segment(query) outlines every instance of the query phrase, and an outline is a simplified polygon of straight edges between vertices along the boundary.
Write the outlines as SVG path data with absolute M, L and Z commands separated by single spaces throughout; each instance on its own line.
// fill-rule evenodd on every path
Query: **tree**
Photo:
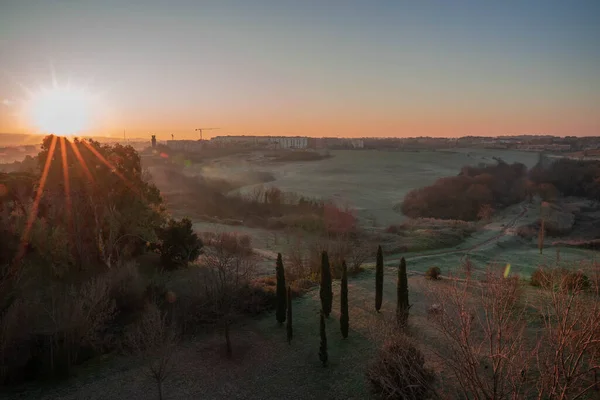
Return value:
M 349 325 L 348 304 L 348 287 L 347 266 L 344 260 L 342 263 L 342 272 L 340 302 L 340 327 L 343 338 L 347 338 L 348 336 Z
M 165 211 L 159 190 L 143 178 L 140 155 L 130 146 L 114 145 L 103 145 L 92 140 L 69 140 L 51 135 L 44 138 L 38 158 L 40 170 L 46 172 L 39 179 L 39 202 L 33 205 L 31 215 L 35 218 L 45 218 L 53 228 L 60 225 L 69 236 L 75 265 L 81 269 L 100 263 L 110 268 L 121 259 L 143 251 L 147 242 L 156 242 L 159 228 L 165 223 Z
M 323 314 L 327 317 L 330 315 L 332 307 L 332 301 L 333 297 L 332 288 L 332 281 L 328 255 L 326 251 L 322 251 L 321 268 L 321 274 L 320 295 L 322 310 Z
M 544 243 L 545 227 L 545 221 L 542 217 L 541 222 L 541 224 L 540 229 L 538 235 L 538 246 L 540 254 L 540 256 L 543 252 Z
M 278 253 L 276 264 L 276 318 L 280 325 L 286 320 L 286 292 L 285 273 L 281 253 Z
M 599 285 L 600 271 L 596 265 L 596 271 L 591 271 L 593 284 L 589 284 L 588 277 L 581 271 L 573 273 L 547 273 L 547 278 L 542 280 L 541 285 L 545 290 L 538 306 L 544 325 L 541 341 L 544 345 L 538 350 L 536 359 L 540 378 L 537 384 L 539 398 L 571 399 L 580 398 L 594 398 L 600 391 L 600 343 L 600 289 Z
M 134 324 L 132 329 L 127 334 L 127 342 L 131 349 L 137 354 L 143 355 L 146 359 L 148 375 L 156 381 L 159 400 L 163 400 L 163 383 L 168 377 L 172 371 L 173 363 L 173 353 L 178 342 L 178 338 L 173 329 L 168 323 L 168 319 L 166 315 L 162 313 L 155 304 L 151 304 L 144 312 L 140 320 Z
M 319 358 L 325 368 L 328 362 L 327 340 L 326 333 L 325 316 L 322 311 L 320 314 L 320 339 Z
M 400 326 L 405 326 L 407 321 L 410 305 L 409 306 L 408 290 L 408 286 L 406 266 L 406 262 L 404 257 L 402 257 L 400 263 L 398 271 L 397 292 L 397 321 Z
M 245 237 L 229 233 L 221 233 L 207 241 L 207 247 L 203 261 L 207 269 L 206 286 L 207 294 L 213 301 L 216 313 L 220 316 L 223 324 L 227 353 L 228 358 L 232 356 L 232 347 L 229 332 L 229 328 L 234 308 L 234 302 L 240 289 L 250 282 L 256 270 L 256 261 L 249 243 L 245 243 Z
M 524 336 L 525 320 L 520 302 L 521 293 L 517 279 L 505 278 L 501 274 L 489 271 L 484 280 L 468 283 L 453 279 L 449 285 L 443 288 L 436 287 L 431 293 L 435 303 L 442 307 L 429 319 L 441 334 L 444 345 L 435 347 L 435 352 L 451 374 L 451 384 L 457 392 L 449 394 L 451 398 L 498 399 L 531 398 L 527 396 L 521 397 L 517 395 L 533 388 L 535 384 L 523 378 L 528 378 L 531 361 Z
M 287 291 L 287 311 L 286 326 L 288 344 L 289 342 L 290 344 L 293 337 L 292 316 L 292 293 L 291 286 L 288 286 Z
M 191 219 L 184 218 L 179 221 L 173 219 L 169 220 L 167 226 L 160 229 L 159 233 L 161 258 L 163 265 L 169 268 L 187 267 L 188 263 L 196 260 L 201 253 L 201 249 L 203 245 L 201 240 L 193 230 Z
M 380 245 L 378 247 L 376 261 L 376 293 L 375 308 L 378 313 L 381 308 L 382 303 L 383 287 L 383 279 L 384 275 L 383 268 L 383 258 L 382 249 Z

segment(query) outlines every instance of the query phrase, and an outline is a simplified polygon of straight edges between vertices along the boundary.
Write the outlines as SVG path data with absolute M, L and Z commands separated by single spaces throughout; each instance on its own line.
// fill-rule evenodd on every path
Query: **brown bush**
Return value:
M 551 269 L 549 268 L 539 267 L 531 274 L 530 283 L 533 286 L 549 289 L 554 289 L 570 291 L 577 290 L 585 290 L 590 288 L 590 281 L 587 275 L 585 275 L 583 271 L 579 270 L 575 271 L 564 268 L 557 268 Z
M 541 267 L 538 267 L 531 275 L 530 281 L 530 285 L 532 286 L 539 287 L 546 286 L 550 281 L 550 275 L 547 271 L 547 270 Z
M 402 334 L 387 340 L 379 351 L 375 359 L 369 366 L 366 373 L 368 381 L 374 394 L 385 399 L 424 399 L 433 393 L 434 372 L 425 367 L 425 359 L 420 350 Z
M 526 226 L 522 226 L 518 227 L 516 232 L 518 236 L 524 239 L 530 240 L 538 235 L 538 231 L 535 227 L 528 225 L 524 225 Z
M 436 266 L 432 267 L 431 267 L 426 271 L 425 276 L 426 279 L 434 280 L 438 280 L 441 274 L 441 271 L 439 267 L 434 267 Z
M 137 264 L 129 262 L 110 271 L 108 277 L 110 281 L 110 297 L 115 301 L 116 311 L 120 314 L 125 314 L 137 312 L 143 310 L 146 302 L 145 295 L 146 286 L 144 281 L 140 275 Z

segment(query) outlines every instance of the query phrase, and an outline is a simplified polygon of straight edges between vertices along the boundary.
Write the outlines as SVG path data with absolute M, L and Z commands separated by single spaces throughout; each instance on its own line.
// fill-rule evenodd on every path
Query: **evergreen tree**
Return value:
M 327 365 L 328 360 L 327 345 L 327 341 L 325 325 L 325 317 L 323 312 L 321 312 L 320 317 L 320 341 L 319 358 L 325 368 Z
M 285 274 L 282 259 L 281 253 L 278 253 L 276 265 L 276 317 L 277 321 L 281 324 L 286 321 L 286 304 L 287 300 L 286 291 Z
M 383 257 L 382 250 L 381 246 L 378 246 L 376 261 L 376 296 L 375 307 L 378 313 L 381 308 L 382 303 L 383 281 Z
M 343 338 L 347 338 L 348 336 L 349 325 L 348 304 L 348 288 L 347 267 L 344 259 L 342 262 L 342 272 L 340 302 L 340 327 Z
M 541 221 L 541 225 L 538 236 L 538 246 L 540 254 L 543 254 L 544 241 L 545 231 L 545 221 L 542 217 Z
M 320 295 L 322 310 L 326 317 L 329 317 L 332 309 L 332 300 L 333 296 L 332 289 L 332 281 L 328 255 L 326 251 L 322 252 L 321 274 Z
M 404 257 L 402 257 L 399 267 L 398 271 L 397 292 L 397 318 L 399 326 L 405 326 L 407 321 L 410 306 L 408 296 L 408 286 L 406 264 Z
M 291 341 L 293 337 L 292 318 L 292 295 L 291 286 L 288 286 L 287 293 L 287 316 L 286 321 L 287 339 L 289 344 L 291 344 Z

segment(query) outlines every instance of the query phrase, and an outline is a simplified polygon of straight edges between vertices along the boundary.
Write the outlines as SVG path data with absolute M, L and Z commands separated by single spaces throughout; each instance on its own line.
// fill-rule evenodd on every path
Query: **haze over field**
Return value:
M 495 162 L 493 157 L 498 157 L 509 163 L 519 162 L 533 168 L 538 159 L 538 155 L 534 153 L 477 149 L 459 149 L 459 151 L 386 152 L 374 151 L 332 151 L 333 157 L 318 161 L 277 165 L 255 166 L 242 164 L 242 168 L 262 168 L 274 174 L 275 180 L 266 185 L 278 187 L 285 191 L 297 192 L 305 196 L 329 199 L 333 199 L 341 204 L 345 204 L 357 210 L 357 214 L 365 224 L 370 225 L 374 222 L 382 227 L 403 221 L 404 217 L 392 209 L 410 190 L 434 183 L 435 179 L 455 175 L 465 165 L 489 164 Z M 249 186 L 239 189 L 248 192 L 253 191 L 254 186 Z M 228 167 L 222 167 L 226 172 Z

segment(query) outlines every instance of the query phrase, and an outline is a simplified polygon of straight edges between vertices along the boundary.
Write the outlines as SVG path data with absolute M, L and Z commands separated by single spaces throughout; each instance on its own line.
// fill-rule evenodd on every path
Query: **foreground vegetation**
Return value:
M 323 220 L 316 241 L 299 234 L 297 246 L 278 256 L 270 275 L 258 277 L 258 260 L 248 236 L 215 232 L 195 235 L 190 220 L 171 220 L 156 188 L 142 171 L 139 157 L 131 148 L 49 138 L 43 144 L 38 167 L 34 172 L 1 175 L 2 269 L 0 284 L 0 355 L 2 384 L 72 375 L 80 364 L 101 354 L 131 355 L 142 361 L 140 368 L 157 384 L 149 396 L 173 394 L 175 382 L 201 382 L 223 376 L 213 391 L 220 397 L 281 397 L 300 387 L 317 397 L 367 397 L 367 388 L 378 396 L 390 398 L 573 398 L 591 396 L 597 388 L 600 321 L 597 265 L 561 270 L 542 267 L 529 284 L 512 277 L 503 266 L 480 272 L 467 262 L 456 276 L 441 276 L 441 269 L 433 266 L 425 277 L 411 275 L 410 260 L 386 269 L 383 250 L 358 235 L 353 213 L 306 199 L 290 203 L 281 192 L 262 190 L 255 196 L 228 203 L 230 196 L 217 197 L 211 207 L 251 214 L 257 210 L 265 219 L 296 213 L 302 207 Z M 419 237 L 413 248 L 423 241 L 450 243 L 473 232 L 473 223 L 422 219 L 389 228 L 389 235 Z M 245 315 L 258 315 L 269 309 L 276 314 L 243 325 Z M 195 334 L 210 351 L 189 351 Z M 179 396 L 207 395 L 204 386 L 192 393 L 187 387 L 179 390 Z M 360 273 L 365 262 L 376 260 L 376 271 Z M 308 289 L 306 299 L 291 300 Z M 203 201 L 206 197 L 198 187 L 196 198 Z M 320 281 L 319 291 L 310 289 Z M 216 332 L 215 340 L 206 332 Z M 125 383 L 136 388 L 134 380 Z

